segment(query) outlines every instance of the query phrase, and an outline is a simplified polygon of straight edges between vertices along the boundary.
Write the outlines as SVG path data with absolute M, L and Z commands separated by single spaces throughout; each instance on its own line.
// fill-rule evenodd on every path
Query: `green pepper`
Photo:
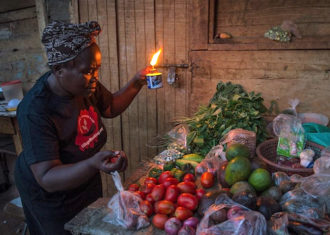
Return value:
M 158 179 L 158 178 L 163 171 L 161 169 L 157 168 L 152 168 L 149 172 L 148 176 L 150 177 L 154 177 L 154 178 Z

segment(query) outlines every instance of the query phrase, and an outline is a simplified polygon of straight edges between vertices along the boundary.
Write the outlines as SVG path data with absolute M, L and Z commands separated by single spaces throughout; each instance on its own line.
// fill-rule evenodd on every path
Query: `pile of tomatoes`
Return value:
M 128 189 L 142 199 L 140 206 L 141 210 L 149 217 L 153 216 L 152 222 L 154 226 L 160 229 L 164 229 L 164 225 L 169 218 L 175 217 L 181 221 L 184 221 L 193 216 L 194 212 L 198 207 L 199 201 L 206 191 L 202 188 L 198 189 L 195 181 L 195 177 L 192 173 L 185 174 L 182 181 L 180 181 L 172 175 L 171 171 L 163 171 L 158 179 L 151 177 L 146 178 L 141 186 L 134 184 L 130 185 Z M 208 178 L 210 177 L 206 177 L 205 182 L 201 181 L 204 188 L 213 186 L 213 181 Z

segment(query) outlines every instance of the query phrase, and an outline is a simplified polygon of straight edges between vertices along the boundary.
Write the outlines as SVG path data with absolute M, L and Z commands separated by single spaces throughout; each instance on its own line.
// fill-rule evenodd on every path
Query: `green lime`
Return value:
M 271 186 L 272 181 L 270 173 L 265 169 L 261 168 L 257 168 L 259 169 L 254 170 L 247 181 L 259 192 L 261 192 L 267 189 Z

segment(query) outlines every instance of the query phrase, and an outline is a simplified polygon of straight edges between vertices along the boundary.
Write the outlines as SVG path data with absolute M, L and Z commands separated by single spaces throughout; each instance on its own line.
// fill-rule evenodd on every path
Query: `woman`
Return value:
M 51 71 L 43 75 L 26 95 L 18 107 L 17 114 L 23 142 L 23 151 L 18 158 L 15 168 L 15 181 L 20 194 L 30 234 L 65 234 L 64 225 L 80 211 L 98 198 L 102 196 L 101 180 L 99 170 L 109 173 L 113 171 L 125 171 L 127 164 L 127 157 L 123 151 L 100 151 L 107 139 L 106 130 L 102 123 L 101 117 L 112 118 L 122 113 L 129 105 L 145 83 L 145 74 L 149 72 L 148 68 L 142 70 L 133 77 L 124 88 L 113 94 L 108 91 L 102 84 L 98 82 L 101 63 L 101 54 L 99 48 L 95 42 L 95 38 L 101 31 L 98 22 L 89 22 L 82 24 L 67 24 L 59 22 L 53 22 L 44 29 L 42 41 L 45 46 Z

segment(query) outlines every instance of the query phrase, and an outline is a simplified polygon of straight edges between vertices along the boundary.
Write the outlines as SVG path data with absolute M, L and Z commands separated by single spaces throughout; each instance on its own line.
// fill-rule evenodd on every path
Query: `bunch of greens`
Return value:
M 265 140 L 267 135 L 265 126 L 267 126 L 261 115 L 267 111 L 266 107 L 263 104 L 263 99 L 260 94 L 256 94 L 253 92 L 247 93 L 241 85 L 219 82 L 217 86 L 216 92 L 210 102 L 207 106 L 201 106 L 196 114 L 191 118 L 186 118 L 180 121 L 189 125 L 189 132 L 187 139 L 187 142 L 191 152 L 201 154 L 205 156 L 211 149 L 211 148 L 219 143 L 220 139 L 232 129 L 241 128 L 247 130 L 254 131 L 257 136 L 257 144 Z

